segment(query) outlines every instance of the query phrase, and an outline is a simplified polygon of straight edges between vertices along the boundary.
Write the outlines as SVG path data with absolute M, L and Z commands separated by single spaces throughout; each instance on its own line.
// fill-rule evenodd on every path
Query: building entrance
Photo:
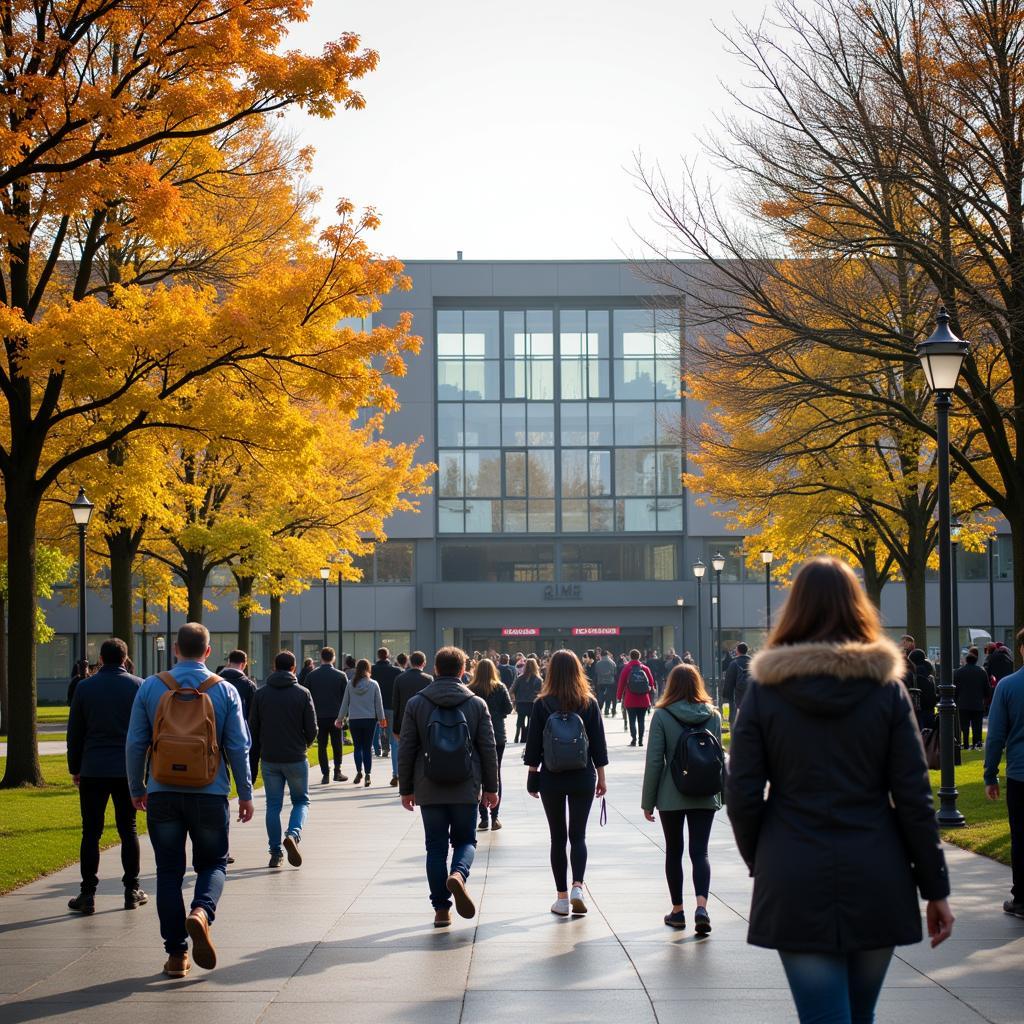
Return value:
M 456 630 L 456 643 L 468 653 L 494 651 L 511 655 L 520 652 L 528 656 L 534 653 L 541 654 L 561 649 L 569 649 L 580 655 L 597 647 L 608 649 L 617 654 L 636 648 L 642 651 L 659 647 L 654 638 L 655 630 L 638 627 L 623 628 L 618 635 L 573 635 L 573 627 L 541 628 L 539 635 L 503 635 L 500 627 L 495 629 L 475 628 Z

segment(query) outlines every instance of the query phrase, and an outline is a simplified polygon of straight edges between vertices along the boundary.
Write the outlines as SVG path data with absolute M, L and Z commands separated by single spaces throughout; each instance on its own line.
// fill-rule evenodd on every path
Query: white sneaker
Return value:
M 584 901 L 582 887 L 578 886 L 573 886 L 570 892 L 570 901 L 572 914 L 577 915 L 583 915 L 588 913 L 588 909 Z
M 570 916 L 570 900 L 566 898 L 558 898 L 551 907 L 551 912 L 556 915 L 561 916 Z

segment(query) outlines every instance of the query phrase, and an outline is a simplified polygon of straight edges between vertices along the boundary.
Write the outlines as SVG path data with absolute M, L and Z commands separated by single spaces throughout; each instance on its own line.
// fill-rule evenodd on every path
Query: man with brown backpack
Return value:
M 238 690 L 209 671 L 205 662 L 210 653 L 209 631 L 200 623 L 187 623 L 179 629 L 175 646 L 176 663 L 171 671 L 146 678 L 133 705 L 126 746 L 126 760 L 129 788 L 135 808 L 147 812 L 149 834 L 156 861 L 156 899 L 161 933 L 168 956 L 163 972 L 170 977 L 183 977 L 191 970 L 187 939 L 192 938 L 192 957 L 199 966 L 211 970 L 216 964 L 216 952 L 209 935 L 225 880 L 228 845 L 230 783 L 227 768 L 229 762 L 239 795 L 238 821 L 247 822 L 253 817 L 252 789 L 248 757 L 250 743 Z M 186 917 L 182 894 L 187 839 L 191 839 L 196 882 L 190 911 Z

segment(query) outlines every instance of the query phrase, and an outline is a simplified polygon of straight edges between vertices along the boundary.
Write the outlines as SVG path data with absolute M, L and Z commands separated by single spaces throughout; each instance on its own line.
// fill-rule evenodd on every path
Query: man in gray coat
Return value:
M 434 927 L 450 926 L 452 900 L 462 918 L 475 917 L 475 905 L 465 889 L 476 848 L 476 816 L 483 789 L 483 803 L 489 810 L 497 806 L 498 766 L 492 721 L 486 703 L 460 681 L 465 669 L 466 655 L 458 648 L 444 647 L 435 656 L 435 680 L 409 699 L 400 731 L 399 758 L 399 783 L 403 806 L 410 811 L 419 805 L 425 834 L 426 868 L 431 902 L 435 910 Z M 448 861 L 449 845 L 453 850 L 450 867 Z

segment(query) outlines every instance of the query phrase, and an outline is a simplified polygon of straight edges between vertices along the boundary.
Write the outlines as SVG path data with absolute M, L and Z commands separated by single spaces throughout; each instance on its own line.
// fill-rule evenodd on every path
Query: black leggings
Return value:
M 517 713 L 517 719 L 514 742 L 517 743 L 526 741 L 528 733 L 530 716 L 532 709 L 532 704 L 517 703 L 516 707 Z
M 645 722 L 648 708 L 630 708 L 627 710 L 631 740 L 638 740 L 642 743 L 644 738 Z
M 573 881 L 583 881 L 587 862 L 586 830 L 588 818 L 595 798 L 595 793 L 592 787 L 585 791 L 567 793 L 563 791 L 541 792 L 541 799 L 548 822 L 551 839 L 550 860 L 557 892 L 568 891 L 567 872 L 571 861 Z M 566 854 L 567 842 L 570 848 L 568 861 Z M 566 805 L 568 805 L 568 825 L 566 818 Z
M 983 711 L 963 711 L 959 712 L 962 734 L 962 744 L 965 748 L 970 746 L 969 734 L 973 731 L 973 744 L 982 744 Z
M 708 847 L 715 811 L 708 809 L 694 810 L 658 811 L 666 842 L 665 857 L 665 872 L 673 906 L 683 905 L 683 873 L 682 860 L 685 846 L 683 832 L 684 822 L 688 822 L 689 842 L 689 853 L 692 867 L 695 896 L 707 898 L 709 894 L 711 874 Z

